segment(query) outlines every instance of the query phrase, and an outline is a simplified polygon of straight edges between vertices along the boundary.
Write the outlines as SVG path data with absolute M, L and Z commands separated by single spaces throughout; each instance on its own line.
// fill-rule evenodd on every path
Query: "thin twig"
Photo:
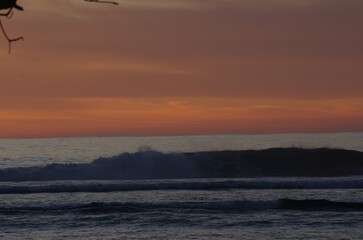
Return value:
M 2 23 L 1 18 L 0 17 L 0 27 L 3 33 L 9 44 L 8 51 L 9 55 L 11 52 L 11 43 L 14 42 L 21 40 L 25 40 L 24 39 L 23 37 L 13 38 L 14 39 L 10 38 L 9 37 L 6 32 Z
M 97 0 L 85 0 L 83 1 L 90 2 L 105 3 L 111 4 L 118 5 L 118 3 L 113 1 L 109 1 Z

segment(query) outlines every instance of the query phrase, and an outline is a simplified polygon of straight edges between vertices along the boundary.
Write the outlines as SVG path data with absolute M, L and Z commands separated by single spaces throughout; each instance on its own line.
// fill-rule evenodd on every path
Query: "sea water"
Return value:
M 104 180 L 74 180 L 12 181 L 0 181 L 0 239 L 188 239 L 358 239 L 363 239 L 363 176 L 322 178 L 316 177 L 276 177 L 200 179 L 162 179 Z M 20 172 L 30 172 L 40 168 L 44 171 L 59 164 L 70 166 L 82 164 L 86 167 L 91 162 L 99 157 L 109 157 L 125 152 L 133 153 L 151 149 L 163 153 L 259 149 L 278 147 L 298 147 L 305 148 L 328 147 L 363 151 L 363 133 L 332 133 L 326 134 L 229 135 L 178 136 L 128 137 L 103 137 L 20 139 L 0 139 L 0 174 L 16 174 Z M 10 168 L 12 172 L 2 171 Z

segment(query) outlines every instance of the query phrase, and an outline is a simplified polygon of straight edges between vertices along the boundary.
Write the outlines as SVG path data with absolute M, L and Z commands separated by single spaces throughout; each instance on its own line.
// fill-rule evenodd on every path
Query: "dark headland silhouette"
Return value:
M 295 177 L 299 176 L 314 177 L 329 177 L 363 175 L 363 152 L 350 150 L 322 148 L 314 149 L 288 148 L 274 148 L 263 150 L 219 151 L 184 153 L 163 153 L 151 150 L 146 150 L 133 153 L 124 153 L 113 157 L 97 159 L 90 163 L 80 164 L 51 164 L 44 166 L 0 169 L 0 181 L 32 181 L 55 180 L 118 179 L 164 179 L 187 178 L 233 178 L 256 177 Z

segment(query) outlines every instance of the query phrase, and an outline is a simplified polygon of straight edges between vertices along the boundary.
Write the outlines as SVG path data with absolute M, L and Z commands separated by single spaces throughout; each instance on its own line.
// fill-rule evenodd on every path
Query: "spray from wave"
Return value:
M 163 178 L 179 178 L 192 177 L 197 175 L 194 169 L 193 163 L 182 154 L 166 154 L 151 150 L 145 150 L 134 153 L 123 153 L 114 157 L 97 159 L 88 164 L 51 164 L 44 166 L 39 166 L 23 168 L 10 168 L 0 170 L 0 181 L 36 181 L 59 180 L 80 180 L 95 179 L 99 180 L 106 179 L 140 179 Z

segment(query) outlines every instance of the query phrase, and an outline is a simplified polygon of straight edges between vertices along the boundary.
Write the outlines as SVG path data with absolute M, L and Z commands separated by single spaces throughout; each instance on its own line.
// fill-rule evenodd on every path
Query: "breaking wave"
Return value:
M 187 153 L 164 153 L 148 150 L 132 153 L 124 153 L 114 157 L 97 159 L 87 164 L 51 164 L 42 166 L 0 169 L 0 181 L 38 181 L 61 180 L 94 180 L 129 179 L 165 179 L 188 178 L 232 178 L 274 176 L 304 176 L 329 177 L 363 175 L 363 152 L 337 149 L 324 149 L 275 148 L 275 149 L 236 151 L 222 151 Z

